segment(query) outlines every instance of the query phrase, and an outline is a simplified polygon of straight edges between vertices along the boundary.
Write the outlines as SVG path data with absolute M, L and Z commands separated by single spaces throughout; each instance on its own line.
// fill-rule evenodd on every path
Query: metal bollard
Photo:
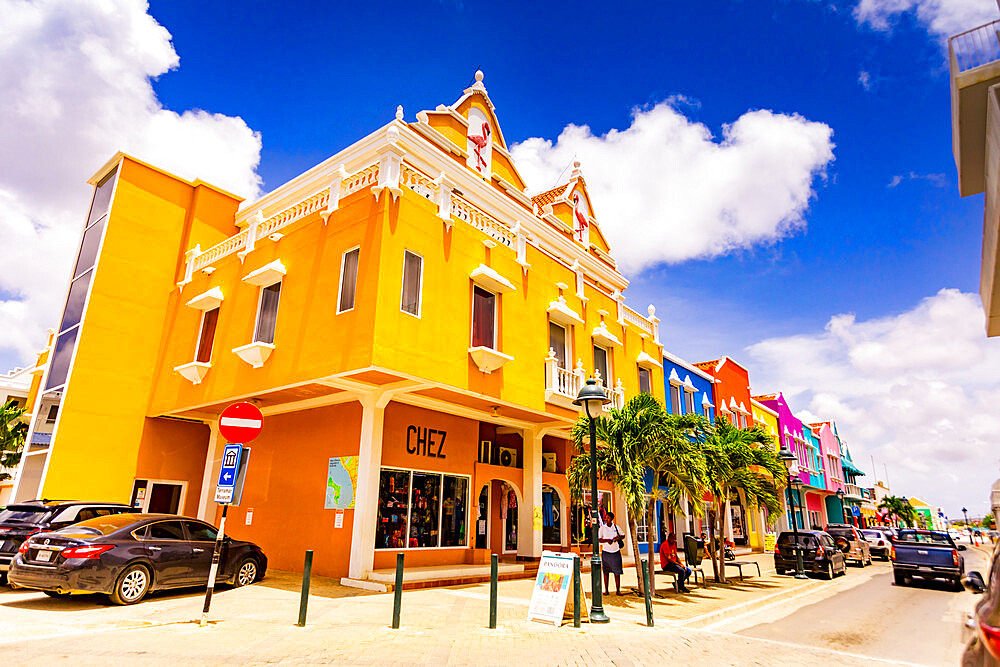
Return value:
M 306 624 L 306 619 L 311 577 L 311 572 L 314 550 L 306 550 L 305 555 L 300 603 L 297 627 L 304 627 Z
M 394 599 L 392 625 L 392 629 L 398 629 L 400 624 L 400 613 L 403 582 L 404 553 L 400 552 L 397 556 L 396 570 L 394 592 Z
M 576 557 L 574 561 L 573 585 L 574 589 L 573 620 L 573 626 L 577 628 L 581 627 L 582 583 L 580 558 Z
M 644 591 L 647 627 L 653 627 L 654 625 L 653 614 L 651 604 L 651 600 L 649 580 L 649 573 L 647 565 L 643 563 L 642 571 L 643 575 L 643 585 Z
M 497 609 L 498 570 L 498 558 L 497 554 L 491 554 L 491 573 L 490 596 L 489 623 L 489 629 L 496 629 Z

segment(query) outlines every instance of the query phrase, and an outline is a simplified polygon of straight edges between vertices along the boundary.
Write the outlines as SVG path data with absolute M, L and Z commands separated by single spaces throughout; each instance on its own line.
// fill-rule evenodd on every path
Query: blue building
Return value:
M 715 417 L 714 396 L 713 391 L 714 379 L 708 374 L 682 359 L 664 351 L 663 364 L 666 400 L 666 410 L 672 414 L 684 414 L 697 413 L 712 421 Z M 662 484 L 662 480 L 654 480 L 653 471 L 647 471 L 645 478 L 645 487 L 647 491 L 647 499 L 655 493 L 657 497 L 654 526 L 648 526 L 646 517 L 638 517 L 638 552 L 647 553 L 648 530 L 653 530 L 654 548 L 658 549 L 660 544 L 670 532 L 676 532 L 680 545 L 685 532 L 694 532 L 698 527 L 690 509 L 685 515 L 677 516 L 666 508 L 663 501 L 669 488 Z

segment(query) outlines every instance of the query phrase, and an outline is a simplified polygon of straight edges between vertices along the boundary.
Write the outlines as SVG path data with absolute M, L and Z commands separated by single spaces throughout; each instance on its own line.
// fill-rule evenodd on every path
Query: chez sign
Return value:
M 446 459 L 444 448 L 447 432 L 443 430 L 409 425 L 406 431 L 406 450 L 408 454 L 433 458 Z

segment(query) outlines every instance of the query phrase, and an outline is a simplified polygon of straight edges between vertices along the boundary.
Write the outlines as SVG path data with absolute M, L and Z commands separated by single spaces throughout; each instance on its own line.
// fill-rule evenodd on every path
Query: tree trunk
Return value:
M 720 583 L 726 584 L 724 552 L 725 550 L 725 513 L 726 503 L 717 501 L 716 504 L 716 518 L 715 523 L 717 524 L 718 536 L 717 550 L 716 554 L 719 564 L 719 574 L 716 580 Z
M 655 597 L 656 591 L 655 581 L 654 577 L 655 571 L 653 564 L 654 550 L 654 540 L 656 527 L 655 520 L 655 495 L 650 497 L 647 507 L 647 567 L 649 578 L 651 597 Z
M 718 583 L 720 580 L 719 567 L 717 559 L 717 551 L 713 547 L 715 540 L 716 520 L 710 516 L 708 516 L 709 537 L 706 547 L 712 561 L 714 580 Z
M 638 554 L 638 544 L 637 525 L 636 521 L 632 520 L 632 510 L 627 510 L 626 514 L 627 528 L 630 534 L 633 551 L 634 566 L 636 571 L 638 589 L 641 594 L 645 592 L 642 583 L 642 576 L 641 563 Z

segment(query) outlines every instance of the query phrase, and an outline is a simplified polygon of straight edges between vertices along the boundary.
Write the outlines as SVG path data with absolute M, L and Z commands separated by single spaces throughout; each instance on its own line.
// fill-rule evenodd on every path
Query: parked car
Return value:
M 871 552 L 868 544 L 857 528 L 849 524 L 828 524 L 825 531 L 832 536 L 836 542 L 843 541 L 849 544 L 850 548 L 844 551 L 848 560 L 854 560 L 864 567 L 872 563 Z
M 958 552 L 966 550 L 965 545 L 957 545 L 946 531 L 939 531 L 907 529 L 901 531 L 890 552 L 890 557 L 893 563 L 893 572 L 896 585 L 904 585 L 913 577 L 928 579 L 943 579 L 951 583 L 955 590 L 962 590 L 961 578 L 964 573 L 964 559 Z
M 57 530 L 87 519 L 114 514 L 135 512 L 130 506 L 118 503 L 39 500 L 10 504 L 0 512 L 0 578 L 5 577 L 12 561 L 23 541 L 30 535 L 45 531 Z
M 802 551 L 803 570 L 815 573 L 830 579 L 838 574 L 842 575 L 846 573 L 846 562 L 844 554 L 837 546 L 833 538 L 824 531 L 808 530 L 799 530 L 797 543 L 794 531 L 785 531 L 779 534 L 776 542 L 775 559 L 775 569 L 778 574 L 785 574 L 788 570 L 793 572 L 797 569 L 796 543 Z
M 879 530 L 869 529 L 864 529 L 860 531 L 862 536 L 867 542 L 872 556 L 879 556 L 884 560 L 889 561 L 889 553 L 891 546 L 891 541 L 887 533 Z
M 121 514 L 94 518 L 56 531 L 36 534 L 24 541 L 12 563 L 8 576 L 11 587 L 38 589 L 54 597 L 76 592 L 104 592 L 116 604 L 135 604 L 150 591 L 207 584 L 218 529 L 209 524 L 195 519 L 167 514 Z M 217 577 L 218 582 L 242 587 L 264 576 L 268 559 L 257 545 L 226 536 L 223 542 Z
M 974 632 L 964 652 L 962 662 L 963 667 L 1000 666 L 1000 561 L 1000 547 L 996 547 L 993 552 L 987 571 L 989 579 L 987 582 L 979 571 L 969 571 L 961 580 L 964 587 L 974 594 L 982 594 L 982 598 L 976 604 L 972 621 Z

